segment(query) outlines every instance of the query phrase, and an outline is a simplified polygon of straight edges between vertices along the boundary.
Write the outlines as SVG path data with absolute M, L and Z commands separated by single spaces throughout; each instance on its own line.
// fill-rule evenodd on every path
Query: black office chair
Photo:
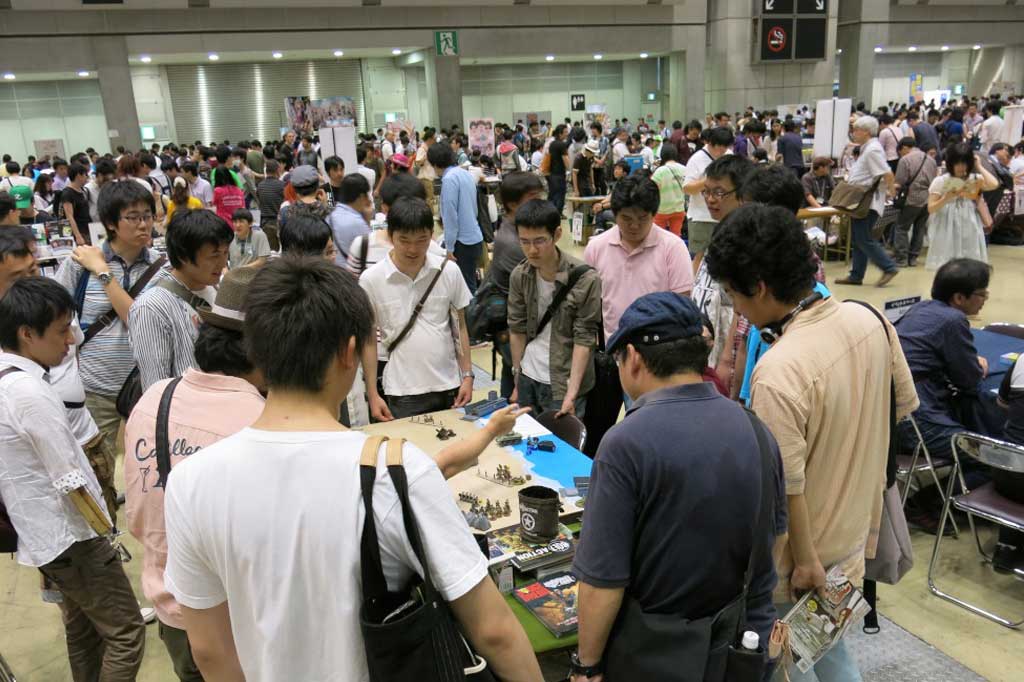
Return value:
M 584 423 L 574 415 L 565 415 L 556 419 L 557 410 L 549 410 L 534 418 L 543 426 L 549 430 L 557 437 L 578 450 L 582 451 L 586 438 L 587 432 Z
M 1024 339 L 1024 325 L 1002 322 L 990 324 L 983 328 L 983 331 L 996 333 L 1020 339 Z

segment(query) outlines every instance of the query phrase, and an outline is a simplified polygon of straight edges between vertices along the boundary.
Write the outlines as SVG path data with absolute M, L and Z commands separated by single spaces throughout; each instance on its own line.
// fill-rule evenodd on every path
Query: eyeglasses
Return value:
M 551 243 L 552 239 L 551 237 L 540 237 L 542 238 L 531 239 L 519 239 L 519 243 L 523 249 L 531 247 L 539 249 Z
M 729 195 L 733 194 L 738 190 L 725 191 L 720 189 L 710 190 L 704 189 L 699 192 L 706 199 L 712 198 L 719 201 Z
M 138 224 L 144 222 L 150 222 L 154 220 L 154 215 L 151 213 L 144 214 L 130 214 L 122 216 L 120 219 L 131 224 Z

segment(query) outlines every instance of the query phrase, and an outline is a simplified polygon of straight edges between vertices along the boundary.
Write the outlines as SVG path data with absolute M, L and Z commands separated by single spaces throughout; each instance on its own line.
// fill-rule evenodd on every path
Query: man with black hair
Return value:
M 365 178 L 371 188 L 375 188 L 377 177 L 375 170 L 369 168 L 364 164 L 371 152 L 367 144 L 359 144 L 356 149 L 357 165 L 354 172 L 359 174 Z
M 281 206 L 278 217 L 279 231 L 283 231 L 292 215 L 308 214 L 325 221 L 331 210 L 327 206 L 326 193 L 320 187 L 320 177 L 315 167 L 307 165 L 302 165 L 295 168 L 290 174 L 289 181 L 296 193 L 296 201 Z
M 783 133 L 778 140 L 778 154 L 782 157 L 781 163 L 795 175 L 798 180 L 803 176 L 805 169 L 803 154 L 803 140 L 799 132 L 799 125 L 792 119 L 787 119 L 783 124 Z
M 329 182 L 324 184 L 322 188 L 326 194 L 328 206 L 333 209 L 338 203 L 341 203 L 341 188 L 342 180 L 345 176 L 345 165 L 343 160 L 336 155 L 332 155 L 324 160 L 324 170 Z
M 72 163 L 68 172 L 68 182 L 55 203 L 60 207 L 60 212 L 69 223 L 77 245 L 91 244 L 91 238 L 88 225 L 90 221 L 89 204 L 84 188 L 89 179 L 87 167 L 77 163 Z
M 316 150 L 313 146 L 314 140 L 309 134 L 302 137 L 301 143 L 295 154 L 295 162 L 297 166 L 307 165 L 316 168 L 318 163 L 318 154 Z
M 456 261 L 471 295 L 478 287 L 477 267 L 484 248 L 483 237 L 477 217 L 478 210 L 477 183 L 469 172 L 455 165 L 455 155 L 449 145 L 434 145 L 428 151 L 428 160 L 442 179 L 439 209 L 444 235 L 444 243 L 447 253 Z
M 35 245 L 35 239 L 31 229 L 15 224 L 11 224 L 0 221 L 0 298 L 15 281 L 28 276 L 38 275 L 38 267 L 34 253 Z M 14 212 L 13 205 L 6 193 L 0 193 L 0 216 Z
M 915 139 L 918 149 L 934 158 L 941 158 L 941 153 L 938 135 L 933 125 L 927 121 L 922 121 L 918 110 L 912 110 L 908 115 L 908 124 L 910 131 L 910 135 Z
M 234 236 L 232 229 L 222 218 L 204 209 L 186 209 L 175 213 L 166 231 L 166 246 L 171 268 L 167 275 L 133 302 L 128 315 L 129 335 L 143 391 L 161 379 L 178 377 L 196 364 L 193 349 L 199 326 L 199 312 L 213 304 L 216 286 L 228 261 L 229 248 Z
M 597 334 L 601 319 L 601 281 L 597 271 L 561 251 L 557 244 L 562 235 L 560 214 L 549 202 L 533 198 L 519 207 L 514 215 L 519 242 L 526 259 L 511 272 L 508 294 L 508 315 L 512 371 L 516 381 L 510 401 L 533 409 L 535 415 L 554 410 L 557 418 L 567 414 L 583 418 L 588 393 L 596 383 L 591 355 L 597 344 Z M 556 308 L 552 300 L 564 290 L 568 292 Z
M 197 367 L 187 369 L 180 379 L 160 380 L 143 394 L 127 422 L 125 429 L 125 507 L 128 529 L 144 548 L 142 576 L 143 592 L 156 608 L 160 637 L 167 649 L 176 675 L 181 682 L 202 682 L 203 678 L 192 656 L 180 607 L 164 585 L 164 571 L 167 561 L 167 546 L 163 508 L 164 490 L 157 451 L 157 423 L 162 397 L 167 389 L 172 391 L 167 418 L 167 435 L 169 466 L 173 469 L 191 455 L 251 425 L 261 414 L 265 403 L 259 392 L 265 387 L 262 376 L 248 358 L 243 339 L 244 304 L 248 286 L 259 269 L 241 268 L 226 275 L 218 291 L 214 309 L 200 312 L 202 319 L 194 349 Z
M 367 236 L 370 232 L 369 223 L 372 219 L 374 206 L 370 193 L 372 187 L 363 174 L 353 174 L 344 177 L 340 187 L 340 200 L 326 220 L 332 229 L 334 245 L 336 250 L 335 261 L 338 265 L 344 267 L 349 259 L 351 242 L 358 236 Z
M 61 593 L 60 604 L 72 676 L 76 680 L 134 680 L 141 665 L 146 631 L 132 588 L 116 551 L 105 534 L 111 530 L 111 517 L 104 509 L 101 487 L 68 421 L 65 408 L 51 383 L 51 369 L 63 364 L 76 338 L 73 329 L 74 299 L 59 283 L 44 277 L 25 277 L 14 282 L 0 300 L 0 410 L 0 439 L 4 444 L 4 455 L 0 462 L 0 494 L 18 536 L 18 562 L 39 569 L 50 585 Z
M 257 186 L 257 202 L 260 208 L 261 216 L 261 229 L 266 233 L 272 249 L 277 250 L 281 247 L 278 236 L 279 226 L 279 212 L 284 199 L 285 183 L 280 179 L 281 167 L 277 160 L 271 158 L 266 160 L 265 164 L 266 176 Z
M 336 259 L 336 252 L 330 225 L 323 219 L 307 212 L 297 212 L 280 231 L 281 255 L 322 257 L 334 263 Z
M 729 617 L 741 617 L 766 643 L 777 613 L 771 599 L 777 578 L 771 556 L 776 537 L 786 533 L 783 475 L 778 447 L 766 428 L 702 379 L 708 355 L 701 315 L 692 301 L 678 294 L 659 292 L 640 297 L 622 315 L 620 327 L 607 346 L 616 359 L 623 388 L 634 402 L 623 421 L 606 433 L 594 461 L 580 544 L 573 563 L 573 573 L 579 577 L 579 649 L 573 660 L 573 682 L 587 680 L 580 668 L 592 666 L 626 680 L 637 644 L 612 623 L 627 622 L 639 610 L 694 620 L 717 614 L 740 596 L 750 555 L 757 552 L 745 605 L 737 604 Z M 769 451 L 761 456 L 760 439 Z M 766 514 L 759 533 L 759 514 Z M 687 522 L 699 515 L 701 524 Z
M 708 144 L 691 155 L 687 164 L 683 191 L 691 197 L 687 218 L 688 245 L 690 254 L 694 257 L 694 268 L 698 267 L 709 242 L 715 225 L 715 221 L 709 211 L 703 192 L 706 180 L 706 170 L 711 163 L 725 154 L 734 142 L 733 132 L 726 126 L 718 126 L 709 131 Z
M 590 240 L 584 252 L 584 260 L 598 271 L 602 282 L 604 331 L 607 338 L 618 328 L 618 320 L 626 308 L 639 297 L 657 291 L 671 291 L 688 296 L 693 287 L 693 270 L 686 244 L 666 230 L 653 229 L 653 220 L 661 201 L 656 183 L 647 178 L 630 177 L 622 178 L 616 185 L 611 197 L 611 208 L 615 215 L 616 225 Z
M 893 239 L 893 247 L 895 260 L 897 267 L 915 267 L 923 246 L 928 224 L 928 209 L 929 189 L 938 173 L 938 167 L 934 159 L 919 148 L 914 138 L 908 136 L 899 140 L 898 151 L 899 158 L 895 173 L 895 185 L 906 194 L 906 200 L 897 219 Z M 913 237 L 908 236 L 913 229 Z
M 986 304 L 992 268 L 984 262 L 963 258 L 947 261 L 935 274 L 930 299 L 915 304 L 895 325 L 902 347 L 915 380 L 920 407 L 913 413 L 925 443 L 932 457 L 951 458 L 951 436 L 962 431 L 974 431 L 1002 437 L 1001 428 L 996 432 L 980 419 L 977 407 L 979 385 L 988 372 L 987 362 L 977 351 L 971 334 L 969 317 L 977 315 Z M 899 429 L 901 444 L 908 453 L 917 446 L 917 437 L 909 423 L 902 423 Z
M 211 183 L 199 175 L 198 167 L 197 163 L 191 161 L 184 164 L 181 169 L 182 175 L 189 184 L 189 192 L 191 196 L 201 201 L 204 208 L 211 208 L 213 204 L 213 189 Z
M 138 158 L 140 163 L 154 187 L 163 195 L 169 194 L 172 180 L 167 177 L 163 172 L 161 168 L 161 164 L 155 155 L 150 153 L 142 153 Z
M 159 254 L 149 248 L 155 204 L 152 193 L 134 182 L 109 182 L 101 189 L 98 203 L 100 218 L 108 237 L 101 247 L 78 247 L 69 259 L 63 262 L 54 278 L 74 297 L 80 325 L 91 337 L 78 343 L 78 367 L 85 394 L 84 401 L 103 438 L 103 451 L 110 473 L 108 479 L 100 478 L 106 498 L 113 499 L 116 495 L 113 482 L 114 460 L 120 446 L 116 439 L 122 422 L 115 401 L 134 364 L 127 327 L 129 309 L 133 301 L 130 291 L 141 283 L 151 287 L 160 276 L 161 262 Z
M 367 679 L 366 657 L 358 623 L 360 547 L 358 533 L 337 533 L 338 525 L 362 524 L 359 466 L 367 435 L 350 431 L 336 421 L 340 405 L 351 388 L 364 347 L 372 345 L 374 318 L 370 301 L 348 274 L 318 258 L 280 258 L 261 269 L 247 288 L 243 334 L 250 361 L 263 373 L 269 391 L 264 411 L 253 425 L 204 449 L 201 457 L 189 457 L 172 469 L 164 500 L 169 553 L 164 578 L 166 589 L 179 602 L 195 661 L 207 679 L 244 679 L 254 682 L 288 679 Z M 408 497 L 434 582 L 464 631 L 496 675 L 511 682 L 541 682 L 541 674 L 524 633 L 487 574 L 486 561 L 473 540 L 436 463 L 408 443 L 401 451 L 408 484 Z M 392 590 L 407 583 L 418 567 L 405 533 L 397 495 L 387 474 L 382 474 L 373 486 L 372 514 L 380 543 L 383 571 Z M 340 606 L 315 619 L 289 617 L 289 613 L 316 613 L 326 593 L 341 595 Z M 229 481 L 247 495 L 224 495 L 224 481 Z M 386 459 L 383 448 L 373 463 L 382 470 Z M 275 552 L 261 550 L 272 537 Z M 240 519 L 239 523 L 223 524 L 225 518 Z
M 565 197 L 567 192 L 567 173 L 571 167 L 568 150 L 568 144 L 566 140 L 568 136 L 568 128 L 563 123 L 555 127 L 552 140 L 548 147 L 547 152 L 550 158 L 550 168 L 548 177 L 548 198 L 561 215 L 564 208 Z
M 376 381 L 378 355 L 376 344 L 367 344 L 363 358 L 363 368 L 371 414 L 375 419 L 386 420 L 465 406 L 471 399 L 474 378 L 464 314 L 472 296 L 458 268 L 448 266 L 448 260 L 428 253 L 433 231 L 433 213 L 423 199 L 401 198 L 391 207 L 388 216 L 388 235 L 394 247 L 387 256 L 361 274 L 360 285 L 368 294 L 383 345 L 388 355 L 383 381 L 387 402 L 378 394 Z M 459 337 L 456 345 L 452 337 L 450 317 L 457 315 Z M 445 145 L 434 146 L 450 154 L 451 150 Z
M 804 188 L 801 180 L 778 164 L 755 165 L 745 175 L 741 184 L 737 190 L 737 197 L 741 203 L 757 203 L 774 206 L 780 206 L 794 215 L 804 206 Z
M 855 585 L 864 579 L 866 541 L 880 518 L 890 434 L 890 406 L 900 420 L 918 406 L 913 380 L 892 326 L 877 313 L 853 302 L 843 304 L 816 291 L 811 248 L 799 221 L 786 208 L 755 205 L 740 206 L 719 225 L 708 251 L 708 270 L 732 299 L 737 313 L 745 316 L 773 342 L 772 349 L 761 358 L 753 372 L 750 406 L 774 435 L 781 449 L 788 499 L 789 537 L 776 551 L 779 584 L 774 596 L 783 613 L 799 591 L 825 586 L 825 567 L 839 566 Z M 841 642 L 826 654 L 830 680 L 859 680 L 856 665 Z M 890 388 L 894 384 L 896 405 L 890 405 Z
M 22 169 L 18 162 L 14 161 L 7 161 L 4 165 L 6 174 L 0 181 L 0 190 L 8 191 L 18 184 L 32 188 L 34 184 L 33 179 L 21 175 Z

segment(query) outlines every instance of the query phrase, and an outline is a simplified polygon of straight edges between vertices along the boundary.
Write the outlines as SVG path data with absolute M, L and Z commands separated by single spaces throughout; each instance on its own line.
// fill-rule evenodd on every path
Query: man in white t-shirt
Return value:
M 613 161 L 615 163 L 622 161 L 624 157 L 628 155 L 629 151 L 627 143 L 629 138 L 629 134 L 624 128 L 620 128 L 616 136 L 616 139 L 612 147 Z
M 979 139 L 982 153 L 987 154 L 993 144 L 1002 141 L 1002 135 L 1004 124 L 1004 120 L 999 116 L 1000 104 L 995 102 L 991 102 L 984 108 L 984 114 L 985 118 L 979 129 Z
M 402 198 L 389 208 L 387 230 L 394 248 L 385 258 L 365 271 L 360 278 L 360 285 L 368 294 L 388 361 L 382 378 L 387 402 L 378 393 L 376 383 L 377 349 L 369 344 L 363 358 L 363 368 L 371 414 L 378 420 L 405 417 L 464 406 L 471 400 L 474 379 L 464 312 L 472 297 L 459 268 L 445 258 L 428 253 L 433 233 L 433 213 L 423 199 Z M 453 326 L 457 328 L 457 341 L 453 334 Z
M 684 192 L 690 196 L 690 203 L 687 213 L 688 247 L 690 252 L 694 257 L 694 270 L 698 269 L 704 252 L 710 243 L 712 233 L 716 222 L 710 214 L 704 195 L 706 177 L 705 171 L 712 162 L 727 152 L 734 142 L 734 135 L 727 126 L 718 126 L 709 131 L 708 142 L 704 147 L 692 154 L 686 166 L 685 181 L 683 187 Z
M 165 519 L 169 551 L 164 584 L 180 605 L 193 655 L 205 679 L 275 682 L 282 680 L 338 680 L 366 682 L 369 678 L 359 620 L 362 586 L 360 578 L 360 539 L 365 517 L 360 487 L 360 456 L 367 438 L 338 424 L 338 410 L 354 380 L 363 346 L 372 346 L 373 312 L 368 299 L 348 273 L 320 258 L 271 260 L 252 281 L 247 296 L 245 330 L 252 362 L 265 376 L 269 391 L 264 412 L 252 426 L 207 447 L 172 468 L 165 494 Z M 437 465 L 420 449 L 407 444 L 402 451 L 410 502 L 433 581 L 478 652 L 502 680 L 539 682 L 542 678 L 528 640 L 487 573 L 487 565 Z M 401 507 L 380 449 L 371 504 L 383 571 L 390 590 L 400 590 L 422 569 L 406 536 Z

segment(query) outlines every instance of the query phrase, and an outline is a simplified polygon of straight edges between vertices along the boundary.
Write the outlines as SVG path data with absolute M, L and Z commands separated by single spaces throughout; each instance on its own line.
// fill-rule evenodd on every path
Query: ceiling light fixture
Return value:
M 220 58 L 218 54 L 214 53 L 209 53 L 208 58 L 211 61 L 218 61 Z
M 4 73 L 3 75 L 3 79 L 8 80 L 13 80 L 16 78 L 15 74 L 11 73 Z
M 880 53 L 884 51 L 883 50 L 882 46 L 875 46 L 874 48 L 874 52 L 876 53 Z
M 87 71 L 79 71 L 78 74 L 79 77 L 87 77 L 91 74 Z
M 603 55 L 601 54 L 594 54 L 593 57 L 595 60 L 599 60 L 603 59 Z
M 980 50 L 982 46 L 979 44 L 975 44 L 972 49 L 975 50 Z
M 395 48 L 393 49 L 392 50 L 392 54 L 395 55 L 400 55 L 402 51 L 400 48 Z
M 341 50 L 335 50 L 332 54 L 336 57 L 342 57 L 345 53 Z
M 941 51 L 949 51 L 950 49 L 951 48 L 947 45 L 944 45 L 940 47 Z
M 647 59 L 649 55 L 648 53 L 644 52 L 642 53 L 640 53 L 640 58 L 643 59 Z
M 555 60 L 555 56 L 553 55 L 547 55 L 545 58 L 546 61 L 550 62 Z
M 280 59 L 283 57 L 283 53 L 278 51 L 276 51 L 272 53 L 272 57 L 275 59 Z
M 908 49 L 909 52 L 915 52 L 918 50 L 917 46 L 909 46 Z
M 842 48 L 838 48 L 840 49 L 837 49 L 836 54 L 841 54 L 843 53 L 843 49 Z
M 152 59 L 149 55 L 144 55 L 140 57 L 140 61 L 143 63 L 149 63 L 153 60 Z

